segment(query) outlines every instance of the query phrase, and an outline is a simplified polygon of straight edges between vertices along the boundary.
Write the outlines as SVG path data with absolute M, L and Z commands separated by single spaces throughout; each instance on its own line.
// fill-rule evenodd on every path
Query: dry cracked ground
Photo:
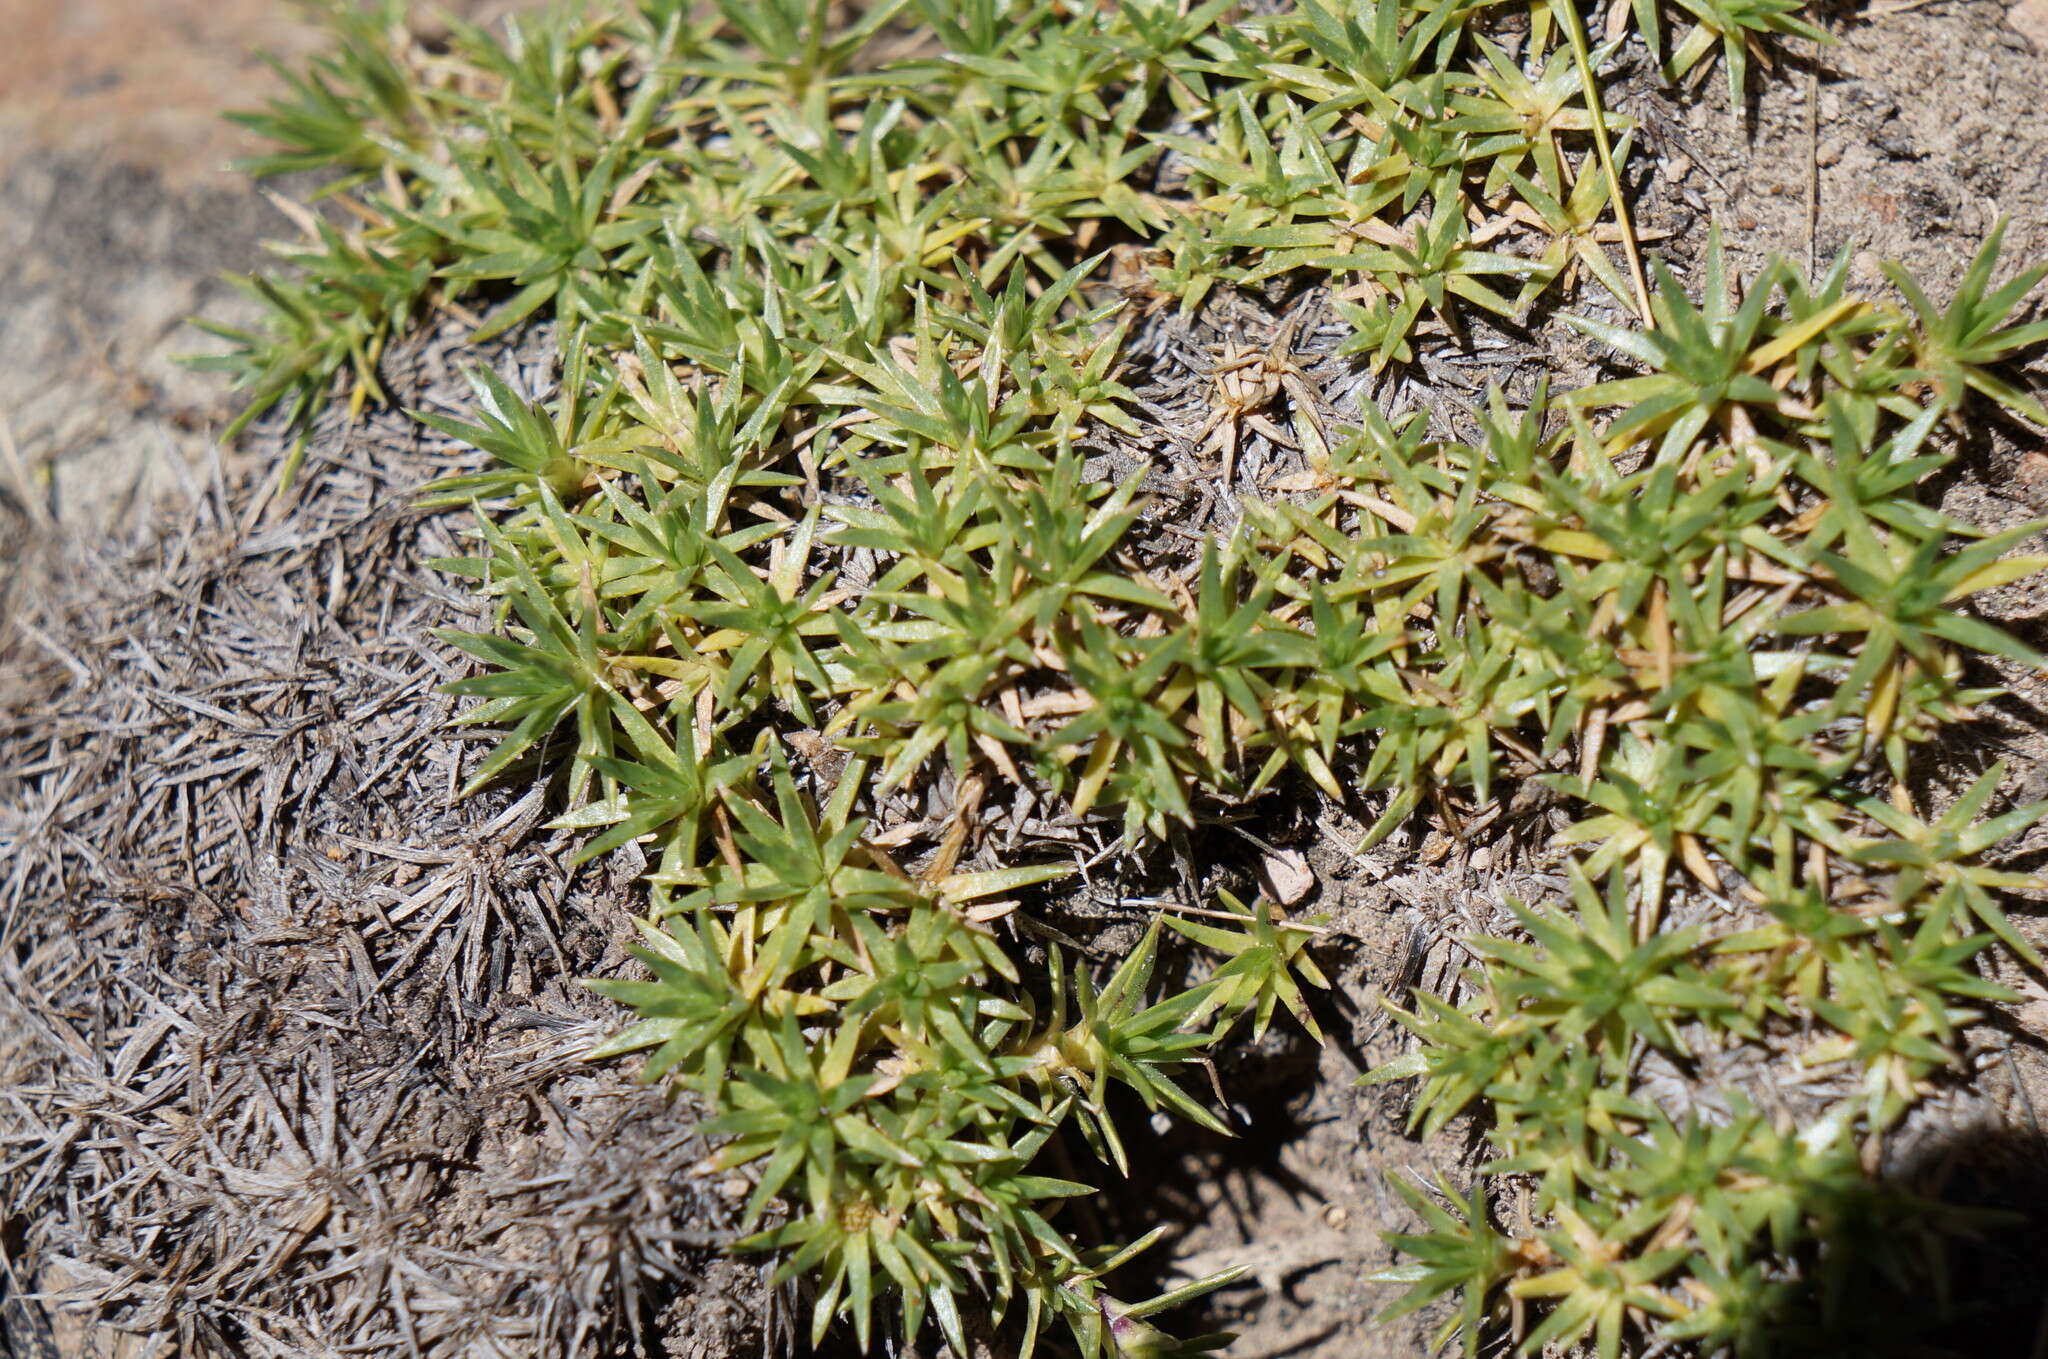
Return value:
M 316 495 L 266 506 L 265 441 L 222 455 L 211 439 L 233 406 L 214 381 L 176 368 L 191 312 L 235 315 L 219 271 L 255 267 L 282 218 L 222 165 L 245 148 L 217 112 L 261 98 L 272 80 L 251 49 L 304 50 L 310 38 L 281 0 L 0 0 L 0 674 L 0 1356 L 312 1353 L 562 1354 L 649 1346 L 688 1359 L 730 1359 L 778 1339 L 757 1270 L 718 1257 L 732 1186 L 668 1183 L 662 1169 L 690 1162 L 687 1114 L 565 1056 L 605 1021 L 567 980 L 612 965 L 630 872 L 565 874 L 527 798 L 451 809 L 445 796 L 464 758 L 413 638 L 462 607 L 419 568 L 451 530 L 402 513 L 409 487 L 430 473 L 408 421 L 387 415 L 315 442 Z M 1714 82 L 1687 96 L 1640 88 L 1623 103 L 1656 153 L 1641 220 L 1682 253 L 1718 221 L 1745 266 L 1772 252 L 1824 263 L 1846 247 L 1857 285 L 1880 287 L 1879 261 L 1899 257 L 1940 293 L 1997 219 L 2009 216 L 2008 258 L 2048 258 L 2048 0 L 1907 0 L 1823 10 L 1839 44 L 1758 81 L 1744 125 L 1733 122 Z M 1255 1133 L 1231 1152 L 1197 1146 L 1106 1211 L 1169 1216 L 1180 1268 L 1253 1267 L 1214 1318 L 1242 1332 L 1235 1359 L 1402 1357 L 1424 1351 L 1422 1327 L 1371 1330 L 1383 1231 L 1407 1226 L 1382 1174 L 1425 1159 L 1403 1133 L 1400 1097 L 1353 1090 L 1355 1074 L 1399 1050 L 1375 997 L 1455 969 L 1460 915 L 1508 885 L 1479 851 L 1391 850 L 1360 861 L 1312 824 L 1280 851 L 1245 849 L 1270 874 L 1307 874 L 1332 922 L 1331 968 L 1349 1024 L 1322 1052 L 1282 1038 L 1225 1074 Z M 1987 1026 L 1972 1087 L 1936 1104 L 1896 1154 L 1930 1189 L 2033 1211 L 2048 1237 L 2040 1118 L 2048 1114 L 2048 989 L 2013 973 L 2033 1001 Z M 2048 444 L 2010 426 L 1979 439 L 1944 492 L 1956 512 L 1994 528 L 2048 514 Z M 1960 1286 L 1988 1283 L 1982 1332 L 1957 1337 L 1962 1353 L 2048 1355 L 2048 1260 L 2007 1248 L 1967 1263 Z M 2048 796 L 2048 677 L 2015 672 L 1997 741 L 2014 763 L 2014 797 Z M 416 401 L 456 400 L 448 345 L 429 338 L 394 357 L 394 386 Z M 2048 632 L 2048 587 L 2003 590 L 1990 612 L 2039 644 Z M 69 1218 L 64 1250 L 32 1263 L 20 1252 L 33 1232 L 9 1197 Z M 500 360 L 544 386 L 544 336 Z M 150 1216 L 209 1234 L 164 1252 Z M 207 800 L 233 806 L 236 831 L 210 836 Z M 320 1288 L 286 1286 L 295 1268 L 334 1276 Z

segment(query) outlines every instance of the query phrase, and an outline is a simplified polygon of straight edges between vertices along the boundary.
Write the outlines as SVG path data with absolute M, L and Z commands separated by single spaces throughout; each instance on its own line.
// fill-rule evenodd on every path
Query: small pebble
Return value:
M 2036 53 L 2048 57 L 2048 0 L 2021 0 L 2007 12 L 2007 21 L 2031 46 Z

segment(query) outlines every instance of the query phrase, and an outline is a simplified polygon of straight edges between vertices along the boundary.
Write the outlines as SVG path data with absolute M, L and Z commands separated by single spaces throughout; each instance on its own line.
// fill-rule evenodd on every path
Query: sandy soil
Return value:
M 278 83 L 257 52 L 291 57 L 317 46 L 318 37 L 288 0 L 0 0 L 0 467 L 0 511 L 100 524 L 119 521 L 178 481 L 178 468 L 197 462 L 234 408 L 216 380 L 176 366 L 173 356 L 209 347 L 209 339 L 183 325 L 195 313 L 242 318 L 242 301 L 218 275 L 261 267 L 263 238 L 287 232 L 283 220 L 228 163 L 259 148 L 246 133 L 221 118 L 223 110 L 259 105 Z M 505 12 L 523 0 L 462 0 L 446 7 L 483 20 Z

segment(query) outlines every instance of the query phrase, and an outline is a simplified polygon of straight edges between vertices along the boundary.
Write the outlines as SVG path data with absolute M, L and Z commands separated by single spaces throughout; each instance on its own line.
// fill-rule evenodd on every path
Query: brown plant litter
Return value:
M 689 1107 L 636 1087 L 623 1067 L 579 1060 L 609 1017 L 569 979 L 606 967 L 631 874 L 566 873 L 535 789 L 453 804 L 448 795 L 475 748 L 444 733 L 449 658 L 417 640 L 463 605 L 421 562 L 454 549 L 448 521 L 407 512 L 406 490 L 447 463 L 422 449 L 411 422 L 391 415 L 318 440 L 319 470 L 282 506 L 260 481 L 206 470 L 140 548 L 63 556 L 49 588 L 21 601 L 0 673 L 0 863 L 0 1353 L 497 1354 L 602 1353 L 665 1332 L 678 1359 L 750 1353 L 772 1339 L 781 1314 L 763 1293 L 759 1263 L 720 1256 L 735 1209 L 718 1184 L 675 1172 L 702 1158 Z M 459 401 L 445 339 L 429 337 L 393 360 L 409 400 Z M 547 381 L 544 336 L 499 358 L 526 383 Z

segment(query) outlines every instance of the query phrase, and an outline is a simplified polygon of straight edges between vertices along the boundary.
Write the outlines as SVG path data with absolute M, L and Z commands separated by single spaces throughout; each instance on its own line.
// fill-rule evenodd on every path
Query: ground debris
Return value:
M 579 1060 L 610 1017 L 573 979 L 614 966 L 625 880 L 570 869 L 541 787 L 452 800 L 472 746 L 445 727 L 452 702 L 435 691 L 458 663 L 429 634 L 474 607 L 425 563 L 460 550 L 454 516 L 412 513 L 406 499 L 453 457 L 395 412 L 319 431 L 295 486 L 278 493 L 274 463 L 243 477 L 216 466 L 136 545 L 47 547 L 49 589 L 19 592 L 0 640 L 0 1209 L 0 1351 L 22 1355 L 591 1354 L 678 1351 L 708 1358 L 759 1352 L 773 1315 L 758 1262 L 724 1255 L 737 1206 L 683 1170 L 705 1157 L 689 1106 L 635 1085 L 625 1067 Z M 407 406 L 460 402 L 457 328 L 412 344 L 386 364 Z M 484 357 L 523 388 L 551 382 L 549 337 L 536 334 Z

